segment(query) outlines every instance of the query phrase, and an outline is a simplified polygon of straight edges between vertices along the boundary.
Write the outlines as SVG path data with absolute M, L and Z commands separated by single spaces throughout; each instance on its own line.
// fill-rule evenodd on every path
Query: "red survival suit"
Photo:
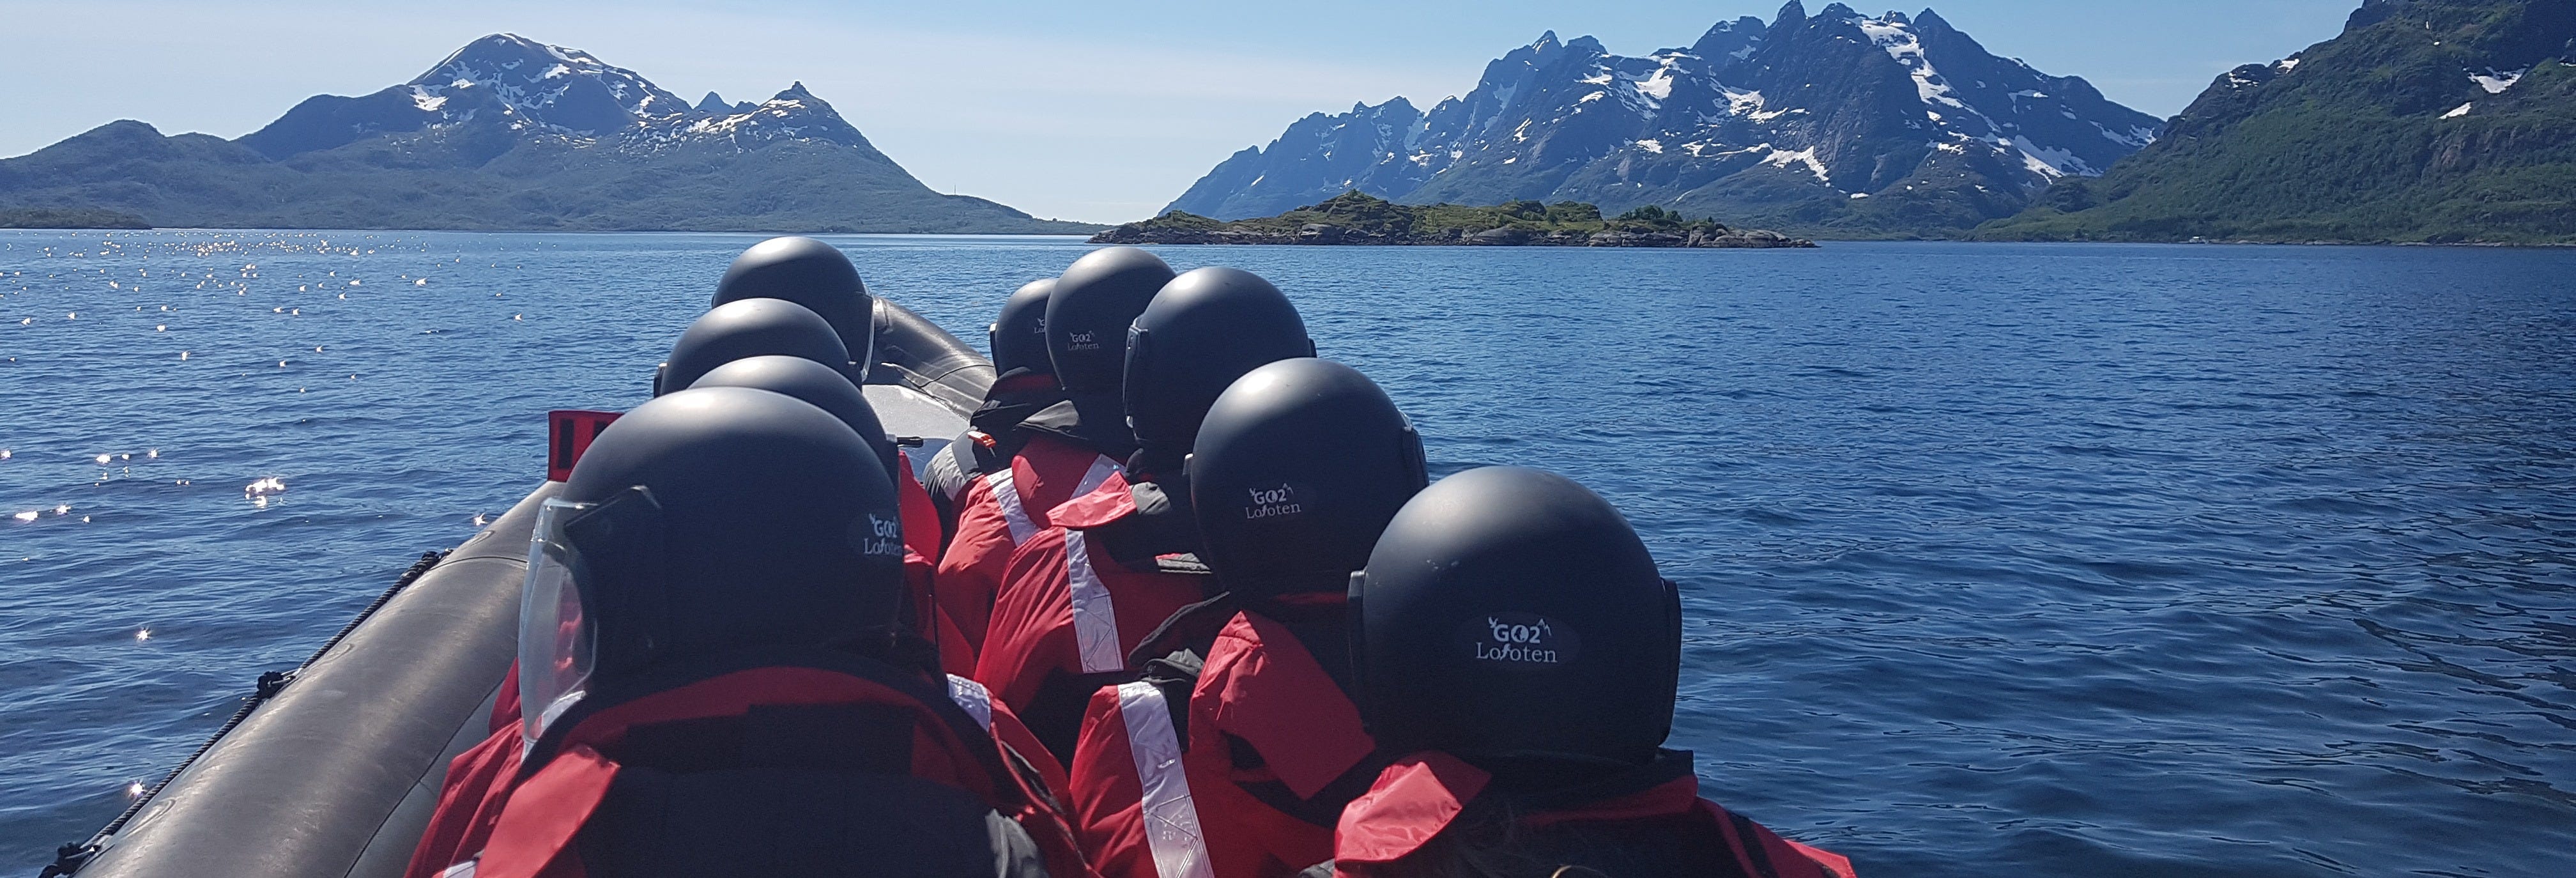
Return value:
M 1855 878 L 1849 859 L 1783 838 L 1764 827 L 1698 796 L 1689 753 L 1665 750 L 1649 766 L 1593 785 L 1601 795 L 1516 796 L 1512 848 L 1544 862 L 1586 866 L 1616 876 L 1742 876 L 1746 878 Z M 1424 751 L 1398 760 L 1381 773 L 1370 790 L 1349 805 L 1339 820 L 1330 875 L 1355 878 L 1409 871 L 1406 861 L 1451 830 L 1452 821 L 1489 793 L 1492 775 L 1444 752 Z M 1306 874 L 1324 874 L 1321 866 Z
M 1020 545 L 1054 523 L 1051 513 L 1061 504 L 1092 492 L 1119 471 L 1122 462 L 1062 436 L 1024 430 L 1019 437 L 1023 443 L 1008 465 L 969 482 L 959 506 L 955 533 L 938 563 L 935 578 L 936 604 L 951 626 L 967 638 L 962 650 L 942 639 L 943 662 L 953 669 L 973 668 L 988 628 L 990 615 L 1013 553 Z
M 1317 653 L 1328 655 L 1333 669 L 1347 669 L 1343 599 L 1337 595 L 1298 595 L 1260 611 L 1231 612 L 1231 600 L 1207 602 L 1228 617 L 1205 649 L 1205 663 L 1185 690 L 1186 714 L 1174 715 L 1163 668 L 1187 661 L 1187 653 L 1155 661 L 1141 680 L 1101 690 L 1093 697 L 1072 762 L 1074 780 L 1065 802 L 1094 869 L 1111 878 L 1243 877 L 1289 875 L 1333 855 L 1333 825 L 1344 806 L 1376 777 L 1375 747 L 1344 687 Z M 1188 615 L 1212 609 L 1205 605 L 1185 611 L 1168 628 L 1189 627 Z
M 1148 548 L 1122 554 L 1119 547 L 1151 544 L 1136 533 L 1154 525 L 1138 509 L 1134 490 L 1122 474 L 1113 474 L 1099 489 L 1058 507 L 1052 516 L 1058 525 L 1032 535 L 1010 558 L 973 677 L 991 687 L 997 699 L 1009 705 L 1059 758 L 1069 758 L 1088 698 L 1099 688 L 1133 679 L 1127 655 L 1175 611 L 1205 599 L 1206 570 L 1192 558 L 1157 554 Z
M 858 792 L 885 801 L 890 813 L 856 816 L 847 825 L 815 827 L 831 835 L 883 836 L 845 831 L 852 825 L 894 827 L 901 832 L 930 832 L 942 818 L 983 808 L 1012 821 L 1051 876 L 1089 875 L 1046 789 L 1062 782 L 1062 771 L 1012 715 L 972 681 L 949 676 L 944 686 L 861 659 L 832 670 L 797 666 L 752 667 L 557 720 L 569 729 L 538 744 L 560 754 L 535 773 L 521 768 L 526 745 L 516 724 L 503 729 L 451 762 L 440 801 L 405 873 L 410 878 L 480 875 L 582 875 L 585 858 L 717 856 L 721 843 L 702 853 L 663 849 L 692 843 L 689 832 L 645 824 L 708 802 L 730 807 L 736 821 L 835 802 Z M 729 802 L 708 783 L 777 791 L 770 801 Z M 764 837 L 789 826 L 745 827 L 734 847 L 762 845 Z M 623 829 L 602 830 L 613 838 L 576 838 L 603 812 Z M 618 779 L 632 787 L 627 802 L 607 807 Z M 663 868 L 650 860 L 608 867 L 618 873 Z M 863 765 L 868 753 L 905 754 L 893 764 Z M 647 766 L 629 773 L 620 763 L 640 755 Z M 800 755 L 820 764 L 734 764 L 745 761 L 794 763 Z M 786 769 L 790 778 L 739 776 Z M 982 872 L 990 872 L 1000 852 L 984 858 Z M 948 839 L 957 846 L 976 848 L 974 839 Z

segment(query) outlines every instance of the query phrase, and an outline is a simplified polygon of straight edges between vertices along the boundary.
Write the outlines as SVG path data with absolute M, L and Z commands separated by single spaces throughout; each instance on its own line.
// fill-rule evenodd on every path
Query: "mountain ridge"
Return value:
M 1561 41 L 1553 31 L 1490 62 L 1474 90 L 1421 110 L 1405 99 L 1301 118 L 1270 144 L 1235 152 L 1165 208 L 1221 218 L 1267 215 L 1351 190 L 1407 203 L 1581 200 L 1613 210 L 1648 204 L 1812 234 L 1864 237 L 1946 234 L 2017 212 L 2059 176 L 2096 174 L 2160 135 L 2162 121 L 2111 102 L 2079 77 L 2054 77 L 1991 53 L 1933 11 L 1868 18 L 1837 2 L 1811 16 L 1793 0 L 1770 23 L 1747 16 L 1716 23 L 1689 47 L 1630 57 L 1611 54 L 1590 36 Z
M 713 92 L 694 105 L 637 74 L 583 52 L 504 33 L 473 40 L 411 80 L 361 96 L 315 95 L 258 130 L 231 141 L 197 133 L 166 136 L 142 121 L 118 120 L 0 164 L 0 206 L 105 208 L 142 215 L 157 225 L 353 228 L 891 232 L 1087 233 L 1103 226 L 1037 218 L 987 199 L 935 193 L 874 147 L 859 130 L 799 82 L 758 103 L 725 104 Z

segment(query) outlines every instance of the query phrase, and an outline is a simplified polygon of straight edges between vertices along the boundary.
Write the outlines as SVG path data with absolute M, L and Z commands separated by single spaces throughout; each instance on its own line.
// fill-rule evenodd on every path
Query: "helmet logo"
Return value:
M 1507 612 L 1485 615 L 1468 621 L 1461 632 L 1474 660 L 1522 668 L 1548 667 L 1572 662 L 1579 648 L 1580 640 L 1573 631 L 1543 616 L 1528 613 Z
M 1244 509 L 1245 520 L 1254 520 L 1299 514 L 1303 512 L 1298 489 L 1288 483 L 1282 483 L 1276 488 L 1246 488 L 1249 502 Z
M 864 521 L 853 521 L 851 529 L 859 552 L 864 556 L 888 556 L 901 557 L 905 550 L 901 533 L 900 519 L 883 518 L 872 512 L 865 515 Z
M 1096 331 L 1082 331 L 1068 334 L 1068 350 L 1075 351 L 1099 350 Z

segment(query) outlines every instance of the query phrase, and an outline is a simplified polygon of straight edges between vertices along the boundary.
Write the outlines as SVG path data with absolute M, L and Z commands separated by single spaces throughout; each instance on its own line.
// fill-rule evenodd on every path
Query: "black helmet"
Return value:
M 1150 253 L 1133 247 L 1112 247 L 1089 253 L 1074 262 L 1059 278 L 1048 299 L 1045 314 L 1046 344 L 1053 369 L 1063 390 L 1075 394 L 1116 394 L 1122 378 L 1128 327 L 1174 274 L 1167 264 Z
M 1499 774 L 1648 763 L 1670 732 L 1679 666 L 1680 622 L 1677 592 L 1659 573 L 1640 539 L 1615 509 L 1583 486 L 1555 474 L 1515 467 L 1485 467 L 1455 474 L 1422 491 L 1395 516 L 1350 587 L 1360 708 L 1373 737 L 1395 754 L 1435 748 L 1457 755 Z
M 838 371 L 819 362 L 795 356 L 765 355 L 739 359 L 715 368 L 691 384 L 690 388 L 743 387 L 785 394 L 827 411 L 852 428 L 884 463 L 892 479 L 900 465 L 897 448 L 861 390 Z
M 851 372 L 862 381 L 873 364 L 874 302 L 848 257 L 830 244 L 807 237 L 789 236 L 765 240 L 737 256 L 719 282 L 711 306 L 755 298 L 777 298 L 801 304 L 822 316 L 833 328 L 856 365 Z
M 1127 422 L 1141 445 L 1189 450 L 1208 408 L 1237 378 L 1268 362 L 1315 355 L 1315 349 L 1295 308 L 1277 288 L 1257 275 L 1234 268 L 1210 267 L 1183 273 L 1166 284 L 1131 324 L 1122 387 Z
M 1366 561 L 1386 524 L 1427 481 L 1422 446 L 1412 426 L 1380 388 L 1352 367 L 1322 359 L 1296 358 L 1261 365 L 1235 382 L 1211 406 L 1186 470 L 1200 539 L 1199 556 L 1214 572 L 1225 589 L 1247 599 L 1294 593 L 1341 592 Z
M 896 625 L 905 580 L 896 490 L 873 452 L 849 426 L 819 408 L 778 393 L 731 387 L 681 391 L 648 401 L 610 425 L 587 450 L 558 495 L 547 500 L 539 518 L 521 615 L 521 679 L 529 739 L 589 689 L 594 672 L 602 681 L 624 680 L 751 646 L 836 644 Z
M 1049 358 L 1046 337 L 1046 311 L 1050 295 L 1057 283 L 1055 278 L 1047 278 L 1024 284 L 1007 299 L 994 323 L 988 325 L 988 345 L 994 369 L 1001 374 L 1022 368 L 1037 373 L 1053 374 L 1054 368 Z
M 655 380 L 656 395 L 688 388 L 707 372 L 728 362 L 752 356 L 781 355 L 801 357 L 844 370 L 849 360 L 838 336 L 821 316 L 795 303 L 777 299 L 759 298 L 721 304 L 692 322 L 677 341 Z

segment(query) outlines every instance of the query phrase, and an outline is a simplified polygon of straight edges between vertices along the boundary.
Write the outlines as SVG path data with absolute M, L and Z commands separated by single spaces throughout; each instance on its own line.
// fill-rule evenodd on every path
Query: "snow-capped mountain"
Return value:
M 1589 36 L 1561 42 L 1553 32 L 1490 63 L 1475 90 L 1420 112 L 1401 98 L 1336 116 L 1310 115 L 1266 148 L 1243 150 L 1225 161 L 1167 208 L 1225 218 L 1269 215 L 1353 189 L 1398 201 L 1488 204 L 1517 199 L 1591 201 L 1613 211 L 1644 204 L 1800 229 L 1873 234 L 1939 232 L 2014 213 L 2059 176 L 2096 174 L 2157 138 L 2161 122 L 2109 101 L 2079 78 L 2049 76 L 2018 61 L 1998 58 L 1933 12 L 1866 17 L 1837 2 L 1812 17 L 1794 0 L 1769 24 L 1750 17 L 1718 23 L 1690 47 L 1632 57 L 1611 54 Z
M 870 144 L 859 130 L 799 83 L 762 102 L 727 103 L 712 92 L 694 105 L 639 75 L 584 52 L 499 33 L 473 41 L 411 80 L 359 97 L 324 95 L 307 99 L 267 126 L 232 142 L 196 134 L 167 137 L 138 121 L 113 122 L 27 156 L 0 161 L 0 201 L 124 209 L 162 225 L 342 228 L 532 228 L 955 232 L 1081 232 L 1098 227 L 1041 220 L 984 199 L 935 193 Z
M 761 104 L 726 105 L 713 92 L 695 106 L 632 71 L 604 63 L 587 52 L 544 44 L 512 34 L 495 34 L 468 44 L 413 80 L 361 97 L 315 96 L 240 142 L 274 159 L 334 147 L 371 137 L 461 126 L 494 127 L 530 136 L 557 138 L 572 144 L 649 150 L 692 141 L 720 141 L 742 148 L 778 139 L 822 141 L 875 152 L 859 131 L 798 83 Z

